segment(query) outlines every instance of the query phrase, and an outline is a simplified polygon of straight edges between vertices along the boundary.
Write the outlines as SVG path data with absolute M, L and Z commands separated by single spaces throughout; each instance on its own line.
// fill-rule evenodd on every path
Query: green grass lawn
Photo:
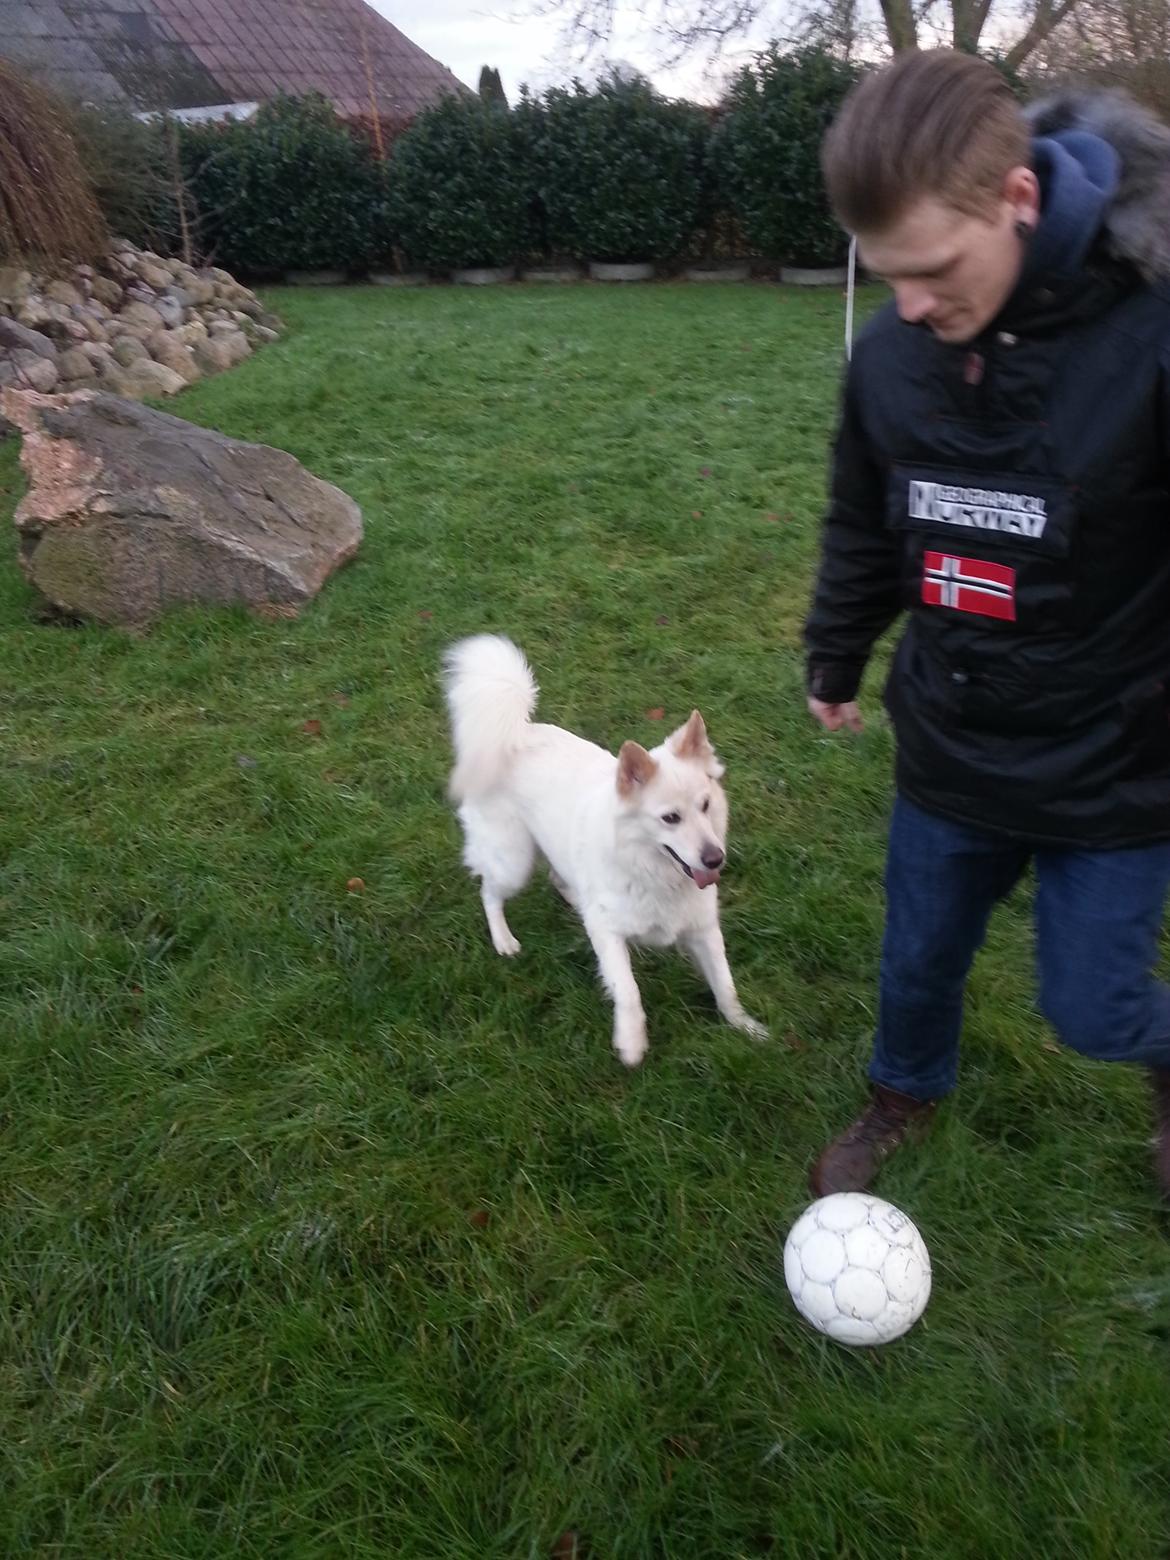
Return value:
M 1141 1081 L 1061 1053 L 1032 1011 L 1027 895 L 1005 907 L 973 979 L 962 1086 L 928 1146 L 892 1165 L 881 1189 L 915 1217 L 933 1253 L 936 1292 L 922 1324 L 888 1350 L 848 1352 L 807 1330 L 783 1290 L 779 1242 L 804 1203 L 808 1160 L 859 1100 L 873 1009 L 891 749 L 871 679 L 869 730 L 856 741 L 818 735 L 804 713 L 798 638 L 813 562 L 841 348 L 842 299 L 757 287 L 274 294 L 288 338 L 171 408 L 234 435 L 279 444 L 357 498 L 367 519 L 364 549 L 298 622 L 262 623 L 236 612 L 176 614 L 147 638 L 41 625 L 6 538 L 0 592 L 0 1553 L 13 1556 L 537 1560 L 579 1552 L 596 1560 L 732 1560 L 754 1556 L 1164 1559 L 1170 1546 L 1170 1251 L 1154 1212 Z M 674 955 L 640 959 L 652 1050 L 638 1073 L 619 1067 L 584 933 L 542 881 L 509 911 L 525 953 L 514 964 L 493 955 L 443 792 L 448 755 L 435 666 L 449 639 L 485 627 L 515 636 L 538 671 L 544 716 L 605 744 L 654 740 L 698 704 L 727 763 L 734 826 L 724 928 L 744 1003 L 773 1029 L 762 1046 L 720 1024 L 693 971 Z M 11 445 L 0 451 L 3 522 L 22 485 Z

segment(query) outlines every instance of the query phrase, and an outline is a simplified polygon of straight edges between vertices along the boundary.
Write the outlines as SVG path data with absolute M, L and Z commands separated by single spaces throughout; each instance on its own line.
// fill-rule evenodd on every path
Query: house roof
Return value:
M 0 0 L 0 54 L 83 101 L 120 101 L 137 109 L 184 108 L 263 100 L 280 93 L 323 92 L 343 115 L 370 114 L 372 97 L 379 115 L 404 118 L 435 102 L 442 94 L 467 90 L 447 68 L 439 64 L 363 0 Z

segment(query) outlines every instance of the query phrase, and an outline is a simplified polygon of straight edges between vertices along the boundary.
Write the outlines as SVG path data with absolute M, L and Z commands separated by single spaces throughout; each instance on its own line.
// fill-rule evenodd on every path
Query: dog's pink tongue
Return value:
M 701 890 L 718 882 L 721 874 L 717 871 L 711 871 L 699 868 L 692 868 L 692 879 Z

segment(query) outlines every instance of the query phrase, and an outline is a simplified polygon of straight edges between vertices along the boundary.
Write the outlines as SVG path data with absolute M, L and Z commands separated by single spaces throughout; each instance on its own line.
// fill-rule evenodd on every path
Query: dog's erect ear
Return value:
M 648 752 L 636 742 L 626 741 L 621 748 L 618 757 L 617 788 L 620 795 L 627 797 L 633 794 L 636 789 L 652 779 L 658 768 L 657 764 Z
M 711 778 L 718 779 L 723 773 L 723 766 L 718 760 L 708 737 L 706 726 L 700 713 L 696 708 L 684 726 L 678 728 L 668 739 L 667 745 L 670 751 L 681 759 L 701 762 Z
M 697 708 L 692 713 L 687 723 L 673 732 L 668 740 L 668 746 L 676 756 L 686 759 L 702 759 L 712 751 L 703 719 Z

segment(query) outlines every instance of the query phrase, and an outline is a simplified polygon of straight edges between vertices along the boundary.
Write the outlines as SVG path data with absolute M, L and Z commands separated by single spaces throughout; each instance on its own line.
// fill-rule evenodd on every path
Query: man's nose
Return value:
M 901 283 L 894 286 L 896 306 L 899 316 L 903 321 L 913 324 L 920 323 L 929 317 L 935 305 L 935 301 L 929 289 L 919 284 Z

